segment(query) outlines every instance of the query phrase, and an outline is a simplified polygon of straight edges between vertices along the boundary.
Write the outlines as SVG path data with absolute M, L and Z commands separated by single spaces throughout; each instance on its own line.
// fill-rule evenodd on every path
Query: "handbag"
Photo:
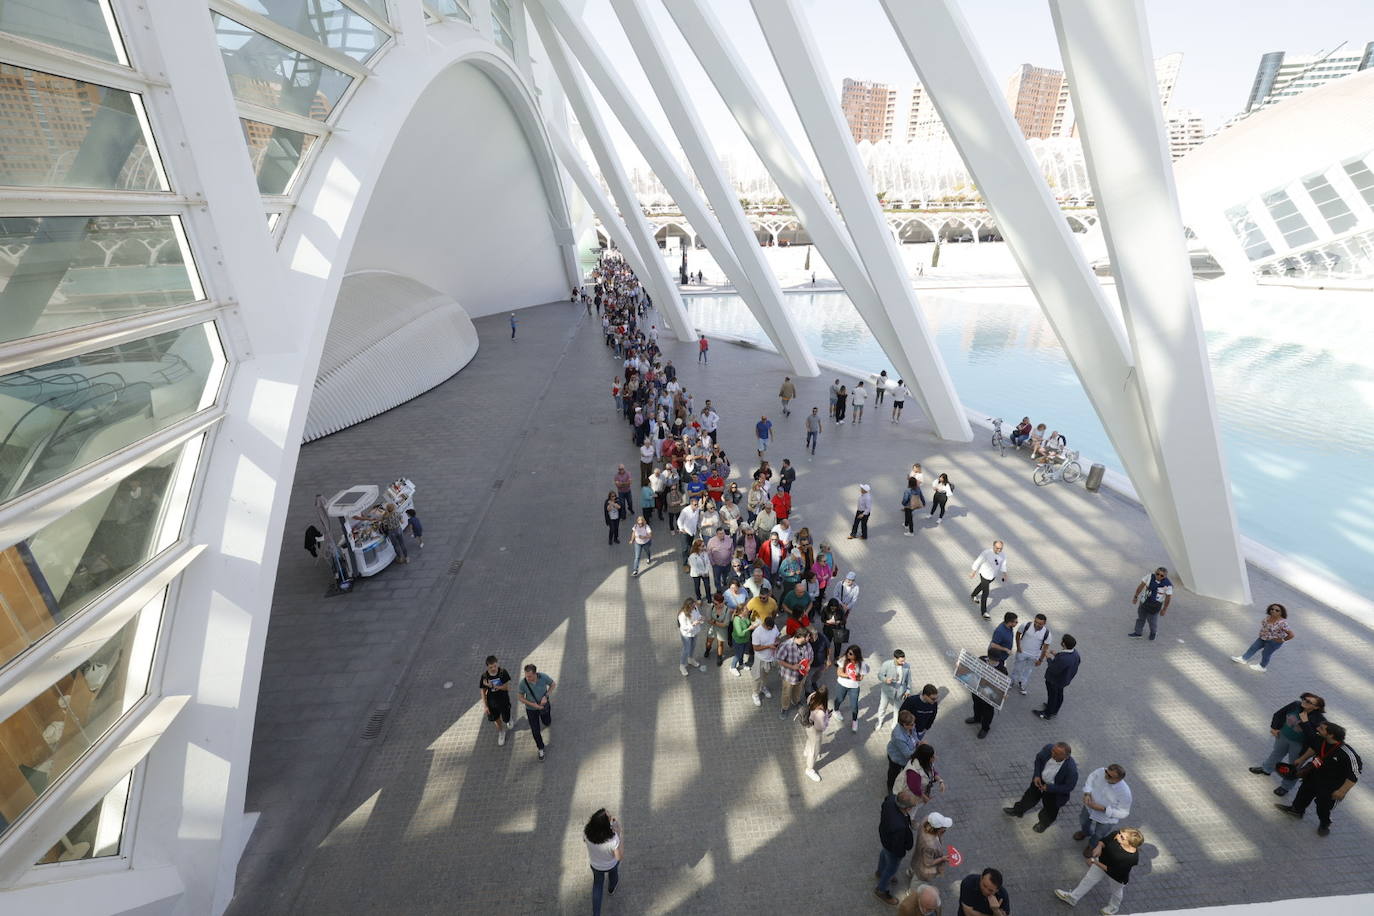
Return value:
M 835 645 L 840 646 L 848 644 L 850 637 L 850 631 L 848 627 L 843 625 L 832 627 L 832 641 Z

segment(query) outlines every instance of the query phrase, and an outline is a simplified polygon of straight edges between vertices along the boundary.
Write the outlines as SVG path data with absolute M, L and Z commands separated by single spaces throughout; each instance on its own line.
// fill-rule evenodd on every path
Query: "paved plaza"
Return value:
M 629 542 L 609 548 L 600 509 L 618 462 L 634 470 L 638 458 L 608 390 L 619 367 L 579 308 L 562 302 L 523 311 L 516 341 L 502 314 L 477 320 L 482 345 L 471 364 L 440 387 L 377 418 L 301 449 L 267 641 L 247 804 L 262 815 L 242 862 L 232 914 L 586 914 L 592 885 L 580 831 L 593 810 L 605 805 L 624 824 L 626 856 L 608 914 L 888 912 L 872 895 L 887 734 L 874 734 L 877 694 L 865 690 L 857 735 L 832 722 L 813 783 L 802 774 L 803 730 L 750 701 L 750 680 L 711 665 L 682 678 L 675 613 L 691 587 L 677 559 L 681 539 L 654 522 L 656 562 L 631 579 Z M 783 419 L 775 395 L 786 369 L 775 354 L 718 343 L 699 367 L 694 345 L 665 344 L 687 389 L 718 406 L 723 445 L 744 480 L 756 463 L 752 427 L 762 413 L 775 422 L 771 461 L 797 464 L 793 524 L 832 544 L 841 570 L 857 570 L 863 594 L 851 621 L 854 641 L 877 663 L 903 648 L 915 682 L 951 687 L 929 738 L 948 789 L 929 806 L 956 821 L 946 837 L 966 859 L 943 880 L 946 914 L 956 912 L 949 886 L 973 869 L 1000 867 L 1017 915 L 1068 912 L 1051 889 L 1073 887 L 1084 872 L 1076 830 L 1080 793 L 1045 834 L 1001 813 L 1029 783 L 1032 756 L 1048 740 L 1070 741 L 1082 775 L 1114 761 L 1126 767 L 1135 805 L 1123 824 L 1138 825 L 1149 840 L 1127 889 L 1123 913 L 1374 891 L 1374 786 L 1360 784 L 1337 809 L 1329 838 L 1274 810 L 1273 781 L 1245 771 L 1268 753 L 1270 713 L 1306 690 L 1326 697 L 1330 719 L 1348 726 L 1351 745 L 1374 763 L 1370 631 L 1252 568 L 1255 602 L 1283 601 L 1298 635 L 1261 674 L 1227 661 L 1254 639 L 1261 613 L 1178 593 L 1155 642 L 1126 638 L 1135 618 L 1130 596 L 1144 571 L 1166 562 L 1141 510 L 1115 495 L 1060 484 L 1037 489 L 1024 456 L 998 456 L 981 434 L 969 445 L 936 441 L 910 401 L 902 424 L 888 423 L 889 406 L 870 403 L 862 425 L 827 423 L 814 460 L 802 452 L 802 414 L 825 400 L 832 373 L 801 381 L 793 417 Z M 300 549 L 315 495 L 404 475 L 413 478 L 427 546 L 345 596 L 325 597 L 329 568 Z M 1028 698 L 1012 694 L 982 742 L 968 724 L 969 696 L 950 674 L 959 649 L 985 649 L 994 623 L 1008 610 L 1076 635 L 1084 662 L 1057 720 L 1046 723 L 1029 712 L 1045 699 L 1039 677 Z M 541 764 L 524 720 L 503 748 L 483 716 L 476 682 L 488 653 L 514 674 L 529 660 L 558 680 L 548 758 Z M 902 537 L 899 497 L 913 460 L 957 485 L 943 526 L 922 517 L 914 538 Z M 968 601 L 970 560 L 995 538 L 1006 541 L 1011 582 L 993 585 L 990 622 Z M 846 540 L 860 482 L 874 486 L 870 540 Z M 1007 377 L 1005 416 L 1036 415 Z M 1107 900 L 1102 886 L 1075 911 L 1094 914 Z M 1297 511 L 1287 495 L 1275 494 L 1274 512 Z

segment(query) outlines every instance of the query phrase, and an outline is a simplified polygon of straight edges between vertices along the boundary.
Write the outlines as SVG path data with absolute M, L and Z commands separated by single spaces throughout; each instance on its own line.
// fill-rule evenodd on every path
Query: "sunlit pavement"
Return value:
M 600 509 L 616 465 L 638 460 L 608 392 L 617 369 L 595 330 L 566 303 L 525 311 L 514 343 L 501 315 L 477 321 L 483 344 L 472 364 L 443 386 L 370 422 L 302 450 L 267 648 L 248 805 L 265 813 L 247 850 L 232 913 L 587 913 L 591 883 L 580 828 L 598 806 L 618 814 L 627 835 L 621 884 L 606 913 L 826 912 L 886 909 L 871 896 L 887 736 L 873 733 L 877 696 L 865 691 L 859 734 L 831 725 L 814 784 L 802 775 L 802 729 L 777 718 L 777 700 L 750 703 L 750 682 L 713 665 L 681 677 L 675 611 L 690 588 L 661 522 L 655 522 L 655 564 L 631 579 L 629 542 L 608 548 Z M 1314 810 L 1300 824 L 1273 809 L 1275 781 L 1245 772 L 1269 753 L 1268 716 L 1303 690 L 1320 693 L 1358 751 L 1372 753 L 1368 631 L 1252 569 L 1255 600 L 1285 602 L 1298 635 L 1261 674 L 1227 661 L 1254 638 L 1260 613 L 1178 594 L 1155 642 L 1126 638 L 1135 618 L 1129 597 L 1143 572 L 1165 561 L 1141 511 L 1113 495 L 1064 486 L 1034 487 L 1024 457 L 933 440 L 910 401 L 901 426 L 888 423 L 890 405 L 869 404 L 862 425 L 827 423 L 814 461 L 802 452 L 802 417 L 814 403 L 824 409 L 832 374 L 799 382 L 793 417 L 781 418 L 775 394 L 786 370 L 773 354 L 720 344 L 700 368 L 693 345 L 668 346 L 687 388 L 721 410 L 723 445 L 745 476 L 755 463 L 752 427 L 762 413 L 775 421 L 774 467 L 789 456 L 798 467 L 794 525 L 833 545 L 842 570 L 857 569 L 863 593 L 851 628 L 875 664 L 901 647 L 913 665 L 914 680 L 952 687 L 930 739 L 949 790 L 929 807 L 955 819 L 947 838 L 966 858 L 942 883 L 947 886 L 972 869 L 1001 868 L 1017 914 L 1060 912 L 1052 888 L 1073 886 L 1082 875 L 1076 800 L 1044 835 L 1000 812 L 1026 788 L 1033 754 L 1048 740 L 1069 740 L 1082 773 L 1114 761 L 1126 767 L 1135 802 L 1129 818 L 1149 839 L 1122 913 L 1369 891 L 1374 799 L 1362 784 L 1337 808 L 1330 837 L 1317 838 Z M 393 567 L 348 597 L 322 598 L 328 572 L 299 549 L 313 494 L 404 475 L 414 478 L 428 546 L 413 564 Z M 958 649 L 983 650 L 994 623 L 1008 610 L 1076 635 L 1085 662 L 1059 717 L 1048 724 L 1031 715 L 1045 690 L 1011 696 L 983 742 L 962 721 L 971 705 L 950 674 Z M 530 660 L 559 681 L 548 759 L 540 763 L 524 720 L 503 748 L 482 716 L 475 680 L 488 653 L 513 673 Z M 943 526 L 923 518 L 913 539 L 901 536 L 900 490 L 913 460 L 958 486 Z M 988 622 L 968 600 L 970 559 L 995 538 L 1007 542 L 1011 583 L 994 585 Z M 874 485 L 870 541 L 846 540 L 859 482 Z M 1035 414 L 1008 377 L 1005 415 Z M 378 703 L 391 702 L 377 738 L 360 738 Z M 1107 901 L 1101 888 L 1077 908 L 1093 913 Z M 1276 493 L 1274 512 L 1297 511 Z

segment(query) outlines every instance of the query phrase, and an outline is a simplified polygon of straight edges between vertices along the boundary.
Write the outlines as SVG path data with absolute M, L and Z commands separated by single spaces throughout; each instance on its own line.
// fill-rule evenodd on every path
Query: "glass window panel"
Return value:
M 0 723 L 0 837 L 42 797 L 146 692 L 165 592 L 155 598 L 85 662 L 34 698 L 29 704 Z
M 271 195 L 286 194 L 296 176 L 301 161 L 317 137 L 311 134 L 246 119 L 240 119 L 260 193 Z
M 1242 205 L 1230 208 L 1226 212 L 1227 219 L 1249 260 L 1253 261 L 1270 256 L 1275 253 L 1258 226 L 1250 216 L 1246 207 Z
M 219 14 L 212 14 L 218 42 L 235 97 L 243 101 L 281 110 L 322 121 L 327 118 L 351 82 L 351 77 L 322 63 L 303 53 L 287 47 Z
M 131 93 L 8 64 L 0 64 L 0 185 L 27 187 L 43 186 L 143 191 L 167 189 L 151 138 L 147 135 L 139 98 Z
M 0 667 L 7 664 L 179 538 L 201 443 L 200 437 L 162 456 L 41 529 L 27 539 L 0 552 Z
M 245 7 L 261 14 L 273 21 L 330 48 L 340 51 L 360 61 L 365 60 L 385 42 L 387 35 L 362 16 L 350 9 L 338 0 L 239 0 Z
M 4 502 L 136 442 L 214 403 L 225 360 L 213 324 L 206 323 L 111 347 L 0 377 L 0 502 Z
M 1292 248 L 1316 241 L 1316 236 L 1288 194 L 1280 189 L 1262 195 L 1262 200 L 1285 240 Z
M 386 3 L 386 0 L 360 0 L 361 4 L 369 8 L 379 17 L 384 21 L 389 22 L 389 16 Z
M 1345 171 L 1365 201 L 1369 206 L 1374 207 L 1374 174 L 1363 160 L 1355 160 L 1344 164 Z
M 435 10 L 441 13 L 446 17 L 471 22 L 471 15 L 463 0 L 436 0 L 432 5 Z
M 36 864 L 41 865 L 113 856 L 119 853 L 133 773 L 126 776 L 70 828 Z
M 105 0 L 0 0 L 0 31 L 6 32 L 104 60 L 123 64 L 127 62 Z
M 131 216 L 119 217 L 0 217 L 0 343 L 196 301 L 205 298 L 187 251 L 179 219 L 171 216 Z
M 493 26 L 493 36 L 496 43 L 507 50 L 509 54 L 514 55 L 515 51 L 513 35 L 512 14 L 508 0 L 491 0 L 491 11 Z
M 1354 227 L 1356 219 L 1345 202 L 1323 174 L 1318 174 L 1304 179 L 1303 184 L 1333 233 L 1342 233 Z

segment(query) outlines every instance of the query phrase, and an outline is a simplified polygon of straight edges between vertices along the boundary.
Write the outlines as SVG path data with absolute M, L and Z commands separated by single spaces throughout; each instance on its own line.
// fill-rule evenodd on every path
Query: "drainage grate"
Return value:
M 384 704 L 376 708 L 369 717 L 361 735 L 362 740 L 374 740 L 380 733 L 390 709 L 390 704 Z
M 449 575 L 457 575 L 461 570 L 464 561 L 461 559 L 457 559 L 452 562 L 449 567 L 448 572 Z
M 492 487 L 493 490 L 498 490 L 502 487 L 504 483 L 504 478 L 500 479 L 497 479 L 493 482 Z

